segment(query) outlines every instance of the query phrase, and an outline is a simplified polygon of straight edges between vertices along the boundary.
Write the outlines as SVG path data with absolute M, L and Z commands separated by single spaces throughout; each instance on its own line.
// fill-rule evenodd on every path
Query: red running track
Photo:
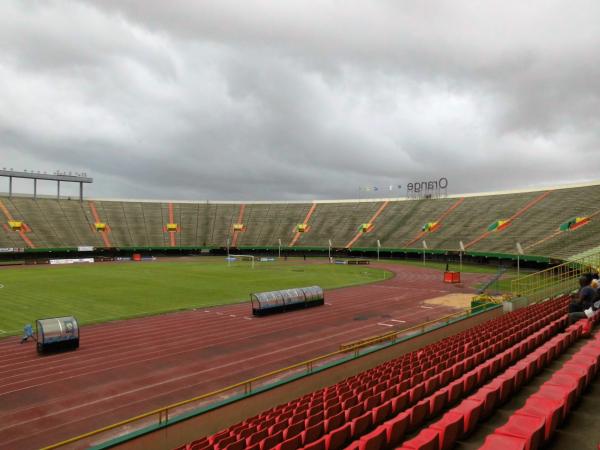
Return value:
M 337 349 L 341 343 L 406 327 L 449 314 L 456 309 L 442 306 L 423 305 L 423 300 L 456 292 L 471 292 L 470 288 L 461 288 L 443 283 L 441 272 L 417 267 L 377 264 L 395 273 L 394 278 L 374 284 L 333 290 L 326 293 L 326 306 L 260 318 L 252 318 L 249 303 L 203 309 L 82 327 L 80 347 L 78 351 L 38 357 L 33 343 L 20 345 L 17 337 L 0 340 L 0 450 L 37 448 L 55 443 L 166 405 L 202 394 Z M 463 274 L 466 284 L 473 284 L 486 276 Z

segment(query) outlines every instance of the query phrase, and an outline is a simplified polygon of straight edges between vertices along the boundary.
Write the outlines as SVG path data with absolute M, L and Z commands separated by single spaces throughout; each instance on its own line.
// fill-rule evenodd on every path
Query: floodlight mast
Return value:
M 93 178 L 88 177 L 84 174 L 75 174 L 75 175 L 57 172 L 54 174 L 49 174 L 30 171 L 21 171 L 7 170 L 4 168 L 0 170 L 0 176 L 9 178 L 9 198 L 11 198 L 13 193 L 13 178 L 24 179 L 33 179 L 33 198 L 37 199 L 37 184 L 38 180 L 57 181 L 57 199 L 60 199 L 60 183 L 62 182 L 79 183 L 79 200 L 83 202 L 83 184 L 86 183 L 90 184 L 93 182 Z

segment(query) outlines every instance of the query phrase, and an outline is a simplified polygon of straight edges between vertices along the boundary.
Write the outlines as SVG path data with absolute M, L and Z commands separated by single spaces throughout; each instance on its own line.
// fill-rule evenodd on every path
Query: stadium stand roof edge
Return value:
M 106 198 L 84 197 L 84 200 L 124 202 L 153 203 L 167 203 L 190 204 L 271 204 L 304 204 L 315 203 L 319 204 L 338 203 L 376 202 L 391 201 L 413 201 L 414 199 L 406 197 L 391 197 L 348 199 L 314 200 L 188 200 L 166 199 L 144 199 L 122 198 Z M 509 190 L 505 190 L 457 194 L 451 194 L 444 198 L 478 197 L 514 194 L 552 190 L 580 188 L 600 185 L 600 180 L 589 181 L 591 182 L 548 186 L 535 187 Z M 56 195 L 42 195 L 38 194 L 36 197 L 44 199 L 56 199 Z M 29 194 L 17 193 L 12 193 L 13 197 L 21 197 L 28 198 L 33 197 Z M 61 199 L 65 200 L 69 198 L 73 200 L 79 200 L 77 196 L 74 195 L 70 196 L 61 196 Z M 0 192 L 0 197 L 8 197 L 8 192 Z

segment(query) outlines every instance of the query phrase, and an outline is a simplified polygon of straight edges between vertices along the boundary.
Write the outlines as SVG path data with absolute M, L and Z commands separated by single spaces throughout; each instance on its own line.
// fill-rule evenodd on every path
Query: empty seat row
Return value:
M 499 427 L 487 437 L 482 448 L 488 450 L 500 449 L 505 450 L 521 449 L 534 450 L 545 444 L 549 443 L 558 426 L 563 422 L 589 384 L 598 374 L 598 368 L 600 364 L 600 333 L 580 349 L 533 394 L 528 397 L 523 407 L 517 410 L 512 414 L 507 423 Z M 586 319 L 573 326 L 579 327 L 580 331 L 584 331 L 591 322 Z
M 450 448 L 458 438 L 471 432 L 479 420 L 488 417 L 496 406 L 506 401 L 515 389 L 519 389 L 526 379 L 526 369 L 529 358 L 537 364 L 539 349 L 530 350 L 530 342 L 539 342 L 539 337 L 546 339 L 550 337 L 564 325 L 566 318 L 560 318 L 527 338 L 509 348 L 465 374 L 446 388 L 441 389 L 408 410 L 406 416 L 407 423 L 406 430 L 411 431 L 417 430 L 426 419 L 433 419 L 441 414 L 445 408 L 451 406 L 478 387 L 484 385 L 467 399 L 444 415 L 440 420 L 421 432 L 414 438 L 405 442 L 401 448 L 432 448 L 437 450 Z M 388 428 L 389 424 L 385 423 L 350 446 L 356 450 L 378 450 L 392 448 L 401 442 L 382 438 L 381 429 Z M 542 345 L 555 345 L 562 340 L 556 336 Z M 392 434 L 387 432 L 387 438 L 397 438 Z M 493 376 L 493 380 L 485 384 Z M 565 348 L 561 343 L 560 349 Z M 530 377 L 534 371 L 530 370 Z M 541 368 L 541 364 L 535 368 Z M 503 371 L 501 375 L 495 376 Z
M 565 325 L 566 298 L 559 298 L 508 314 L 400 357 L 326 388 L 322 389 L 261 413 L 218 433 L 183 446 L 188 449 L 222 449 L 255 448 L 262 450 L 271 448 L 292 449 L 310 445 L 317 441 L 335 438 L 334 442 L 338 442 L 341 436 L 350 440 L 356 439 L 379 424 L 391 414 L 396 416 L 436 391 L 448 388 L 454 402 L 462 394 L 453 382 L 483 363 L 491 360 L 517 343 L 523 343 L 528 336 L 536 336 L 528 341 L 528 352 L 549 337 L 550 331 L 538 332 L 554 322 L 554 328 Z M 478 372 L 475 382 L 486 377 Z M 437 395 L 435 402 L 442 401 Z M 472 381 L 472 374 L 466 378 Z M 351 428 L 344 428 L 348 422 Z

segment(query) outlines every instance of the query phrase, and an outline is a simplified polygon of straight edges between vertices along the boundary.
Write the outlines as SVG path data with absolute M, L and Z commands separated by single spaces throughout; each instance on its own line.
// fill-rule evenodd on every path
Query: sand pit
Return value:
M 474 295 L 475 294 L 454 293 L 456 294 L 447 294 L 447 295 L 430 299 L 424 301 L 425 304 L 430 304 L 434 305 L 447 306 L 459 308 L 467 308 L 471 306 L 471 301 Z

